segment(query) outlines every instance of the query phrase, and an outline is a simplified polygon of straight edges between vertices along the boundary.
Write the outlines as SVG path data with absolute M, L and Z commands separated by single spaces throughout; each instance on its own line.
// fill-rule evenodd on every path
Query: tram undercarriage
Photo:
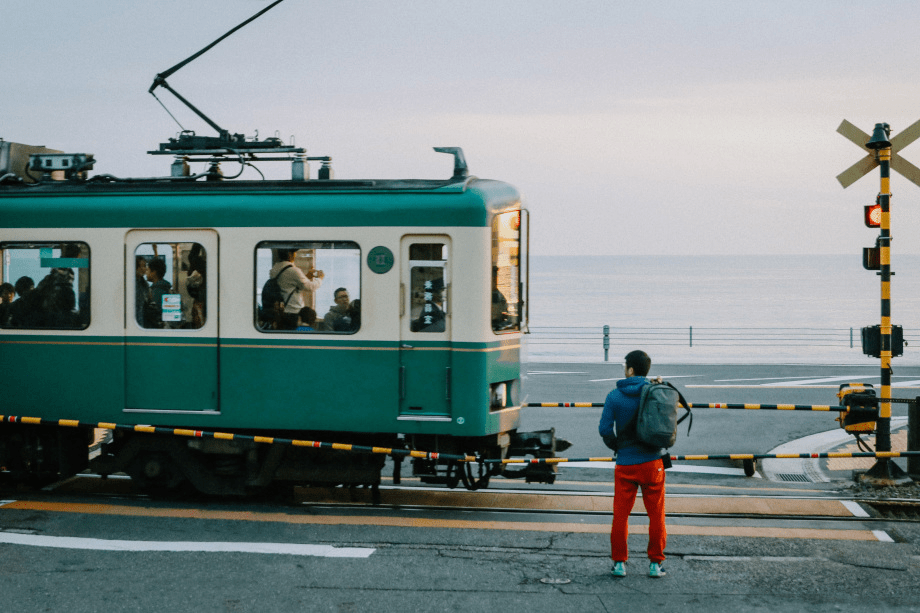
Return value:
M 86 428 L 69 429 L 28 425 L 0 425 L 0 468 L 6 480 L 38 487 L 86 470 L 104 476 L 119 473 L 128 474 L 141 490 L 155 496 L 195 491 L 216 496 L 245 496 L 292 486 L 369 487 L 377 491 L 386 459 L 386 454 L 351 452 L 248 441 L 205 438 L 190 439 L 162 433 L 142 433 L 116 430 L 100 444 L 91 461 L 88 456 L 94 430 Z M 520 469 L 509 469 L 505 464 L 485 461 L 513 458 L 549 458 L 571 446 L 550 430 L 535 432 L 510 432 L 493 436 L 468 438 L 392 434 L 338 435 L 336 441 L 358 446 L 430 451 L 447 456 L 469 455 L 478 459 L 475 463 L 451 459 L 411 458 L 412 475 L 424 483 L 456 487 L 460 484 L 471 490 L 488 487 L 491 477 L 522 478 L 528 482 L 553 483 L 557 472 L 554 464 L 526 464 Z M 400 484 L 404 454 L 393 454 L 393 483 Z M 297 433 L 297 438 L 303 439 L 305 433 Z

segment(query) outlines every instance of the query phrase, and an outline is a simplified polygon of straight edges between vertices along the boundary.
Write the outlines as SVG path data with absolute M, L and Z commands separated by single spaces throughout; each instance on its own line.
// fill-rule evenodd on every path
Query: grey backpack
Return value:
M 650 382 L 641 388 L 639 407 L 634 423 L 635 427 L 634 437 L 646 445 L 656 448 L 668 448 L 674 445 L 676 438 L 677 426 L 689 416 L 691 421 L 688 425 L 688 435 L 692 424 L 692 415 L 688 403 L 674 386 L 667 382 L 658 383 Z M 678 406 L 683 406 L 685 413 L 678 420 Z

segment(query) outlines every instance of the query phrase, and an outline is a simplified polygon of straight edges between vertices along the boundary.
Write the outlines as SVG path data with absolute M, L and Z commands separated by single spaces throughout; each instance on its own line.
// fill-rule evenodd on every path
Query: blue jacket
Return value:
M 647 383 L 647 378 L 636 376 L 618 381 L 615 389 L 608 394 L 598 428 L 601 436 L 620 433 L 625 426 L 635 417 L 639 406 L 639 399 L 642 387 Z M 634 465 L 653 461 L 659 459 L 663 455 L 663 450 L 655 450 L 637 441 L 619 437 L 616 463 L 622 465 Z

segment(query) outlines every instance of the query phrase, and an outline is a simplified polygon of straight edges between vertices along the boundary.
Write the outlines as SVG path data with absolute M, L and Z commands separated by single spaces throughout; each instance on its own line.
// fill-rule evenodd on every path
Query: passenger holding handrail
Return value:
M 278 249 L 279 260 L 272 268 L 269 273 L 270 278 L 276 278 L 282 295 L 285 299 L 284 307 L 280 328 L 285 329 L 296 329 L 298 316 L 305 303 L 303 293 L 306 290 L 316 291 L 320 288 L 324 275 L 323 271 L 311 268 L 306 274 L 298 267 L 294 263 L 297 253 L 297 249 Z

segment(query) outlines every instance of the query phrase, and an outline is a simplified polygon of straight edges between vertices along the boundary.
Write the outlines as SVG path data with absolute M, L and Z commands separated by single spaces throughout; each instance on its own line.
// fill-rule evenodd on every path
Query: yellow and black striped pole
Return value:
M 880 351 L 881 369 L 879 420 L 876 441 L 877 451 L 891 451 L 890 427 L 891 403 L 886 401 L 891 399 L 891 363 L 892 355 L 891 332 L 891 308 L 890 221 L 890 168 L 891 150 L 889 142 L 889 146 L 879 150 L 881 185 L 879 199 L 881 206 L 881 225 L 879 243 L 880 249 L 881 305 Z
M 892 348 L 891 300 L 890 217 L 890 172 L 892 151 L 889 139 L 890 129 L 888 123 L 877 123 L 866 147 L 876 151 L 880 169 L 880 192 L 878 198 L 881 209 L 881 220 L 879 242 L 880 253 L 881 305 L 880 348 L 881 371 L 879 410 L 876 435 L 876 449 L 880 452 L 891 452 L 890 424 L 891 420 L 891 370 Z M 870 479 L 883 482 L 897 478 L 897 472 L 904 476 L 903 471 L 886 457 L 882 457 L 865 475 Z

